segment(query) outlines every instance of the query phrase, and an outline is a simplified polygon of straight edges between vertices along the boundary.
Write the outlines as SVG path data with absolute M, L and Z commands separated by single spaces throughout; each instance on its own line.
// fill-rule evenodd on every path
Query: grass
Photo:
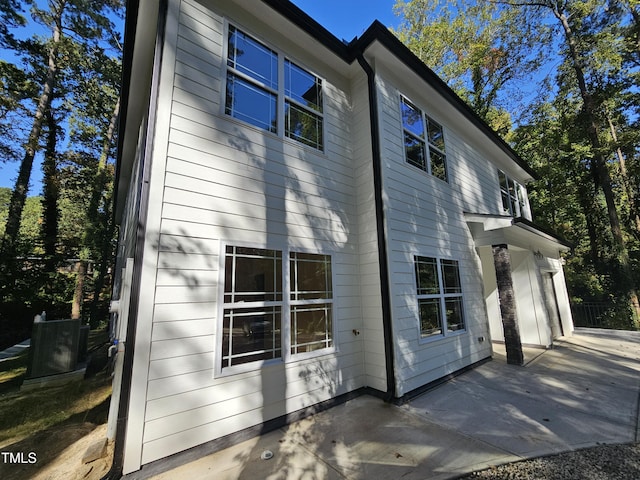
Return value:
M 26 372 L 29 352 L 24 352 L 18 357 L 0 363 L 0 438 L 0 449 L 47 429 L 64 424 L 90 422 L 96 424 L 105 423 L 107 419 L 111 389 L 111 380 L 104 368 L 106 361 L 107 336 L 105 330 L 91 332 L 89 340 L 89 349 L 92 353 L 92 358 L 87 370 L 87 375 L 84 380 L 62 386 L 25 391 L 19 391 Z

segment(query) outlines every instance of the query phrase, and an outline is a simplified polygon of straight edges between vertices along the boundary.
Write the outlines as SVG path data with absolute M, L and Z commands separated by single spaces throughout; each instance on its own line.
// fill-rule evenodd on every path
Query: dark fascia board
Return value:
M 406 65 L 433 87 L 455 108 L 496 144 L 518 165 L 535 179 L 539 179 L 539 175 L 482 119 L 432 70 L 428 67 L 405 45 L 379 21 L 375 20 L 362 36 L 352 42 L 350 46 L 363 51 L 373 43 L 377 41 L 385 47 Z
M 121 107 L 119 117 L 117 155 L 113 200 L 114 204 L 113 213 L 114 217 L 118 219 L 118 211 L 117 204 L 119 192 L 119 181 L 121 176 L 122 162 L 122 154 L 124 146 L 126 122 L 126 111 L 129 101 L 131 83 L 130 83 L 134 52 L 134 47 L 139 7 L 139 0 L 126 0 L 126 12 L 124 30 L 124 42 L 120 99 Z
M 536 224 L 533 222 L 523 217 L 518 217 L 513 220 L 514 225 L 518 225 L 523 227 L 530 231 L 547 238 L 566 247 L 570 249 L 574 249 L 575 245 L 565 239 L 549 229 Z
M 539 175 L 483 120 L 439 77 L 428 67 L 407 47 L 380 22 L 376 19 L 359 38 L 355 38 L 348 45 L 341 41 L 307 14 L 288 0 L 261 0 L 266 4 L 315 38 L 319 42 L 349 64 L 356 60 L 358 52 L 363 52 L 373 43 L 377 41 L 385 47 L 399 59 L 434 88 L 455 108 L 470 121 L 492 141 L 500 147 L 507 155 L 511 159 L 534 179 L 539 179 Z
M 356 58 L 354 53 L 349 45 L 340 40 L 319 23 L 298 7 L 288 0 L 261 0 L 267 5 L 303 30 L 308 33 L 320 43 L 326 47 L 347 63 L 351 64 Z

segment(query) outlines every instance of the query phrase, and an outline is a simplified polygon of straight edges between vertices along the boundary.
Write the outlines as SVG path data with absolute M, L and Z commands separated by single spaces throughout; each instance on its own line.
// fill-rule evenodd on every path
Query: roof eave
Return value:
M 432 70 L 428 67 L 405 45 L 380 22 L 375 20 L 362 36 L 351 42 L 349 46 L 356 51 L 364 51 L 372 44 L 377 41 L 389 50 L 406 65 L 418 75 L 426 81 L 477 128 L 498 146 L 506 155 L 535 180 L 540 178 L 537 172 L 530 167 L 486 122 L 475 113 L 469 105 L 465 102 Z

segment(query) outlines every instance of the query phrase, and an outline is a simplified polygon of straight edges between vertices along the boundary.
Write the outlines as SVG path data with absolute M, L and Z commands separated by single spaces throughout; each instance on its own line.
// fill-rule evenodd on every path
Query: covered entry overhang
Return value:
M 522 346 L 551 347 L 554 338 L 572 333 L 573 325 L 563 270 L 561 253 L 570 250 L 571 245 L 563 239 L 526 219 L 500 215 L 465 213 L 465 219 L 472 235 L 482 265 L 485 299 L 492 341 L 506 344 L 508 361 L 515 364 L 523 364 Z

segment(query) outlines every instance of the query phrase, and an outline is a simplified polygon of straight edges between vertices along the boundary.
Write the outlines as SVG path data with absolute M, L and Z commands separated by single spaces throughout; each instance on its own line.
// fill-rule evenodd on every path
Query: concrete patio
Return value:
M 491 466 L 544 455 L 580 449 L 596 445 L 637 442 L 639 437 L 638 417 L 640 386 L 640 332 L 630 332 L 578 329 L 573 336 L 560 338 L 551 350 L 526 349 L 524 367 L 507 365 L 502 346 L 494 345 L 494 359 L 416 398 L 404 406 L 395 406 L 366 395 L 288 426 L 215 453 L 197 458 L 197 449 L 149 465 L 127 478 L 175 479 L 345 479 L 448 479 Z M 266 450 L 273 452 L 271 460 L 260 459 Z

